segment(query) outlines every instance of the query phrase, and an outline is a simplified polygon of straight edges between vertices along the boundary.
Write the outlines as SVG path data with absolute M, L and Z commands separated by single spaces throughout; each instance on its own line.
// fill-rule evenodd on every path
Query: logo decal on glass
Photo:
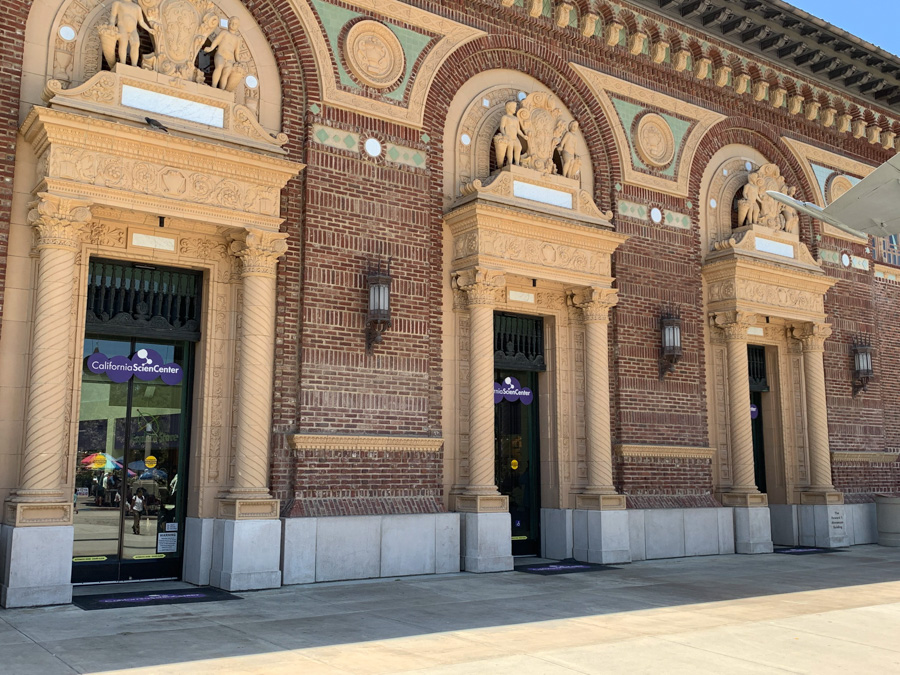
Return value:
M 759 410 L 756 404 L 751 404 L 750 408 L 751 414 L 751 419 L 753 420 L 757 419 L 757 418 L 759 414 Z
M 525 405 L 530 405 L 533 400 L 533 392 L 530 388 L 522 387 L 517 379 L 513 377 L 507 377 L 500 383 L 494 382 L 494 401 L 496 405 L 505 399 L 510 402 L 520 401 Z
M 176 385 L 182 382 L 184 372 L 180 365 L 173 363 L 166 364 L 162 356 L 152 349 L 140 349 L 130 358 L 123 356 L 115 356 L 110 358 L 101 353 L 91 354 L 87 359 L 87 366 L 91 373 L 104 374 L 112 381 L 118 383 L 125 383 L 133 376 L 143 381 L 150 381 L 160 378 L 165 385 Z

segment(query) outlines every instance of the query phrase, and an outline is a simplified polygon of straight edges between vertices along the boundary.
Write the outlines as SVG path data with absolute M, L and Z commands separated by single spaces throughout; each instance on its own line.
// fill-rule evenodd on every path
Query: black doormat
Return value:
M 775 548 L 774 553 L 794 555 L 805 555 L 823 553 L 830 553 L 841 552 L 841 549 L 817 547 L 791 547 Z
M 73 604 L 84 610 L 94 610 L 130 607 L 142 607 L 160 605 L 211 602 L 243 599 L 240 597 L 219 589 L 207 587 L 192 589 L 181 589 L 168 591 L 115 593 L 77 596 L 73 597 Z
M 547 576 L 563 574 L 619 569 L 618 567 L 584 562 L 579 562 L 573 559 L 566 559 L 557 562 L 539 563 L 528 565 L 518 565 L 514 567 L 515 571 Z

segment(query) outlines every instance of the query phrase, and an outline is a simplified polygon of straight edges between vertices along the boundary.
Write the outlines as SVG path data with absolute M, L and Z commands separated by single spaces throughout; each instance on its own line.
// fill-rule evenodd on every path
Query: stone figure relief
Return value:
M 197 54 L 208 38 L 219 25 L 220 19 L 212 0 L 136 0 L 116 0 L 112 6 L 109 23 L 99 25 L 97 29 L 104 57 L 111 68 L 117 63 L 131 64 L 180 79 L 203 83 L 206 75 L 194 65 Z M 220 84 L 223 72 L 232 73 L 238 60 L 237 55 L 241 47 L 241 41 L 236 26 L 218 34 L 216 45 L 205 51 L 217 50 L 216 69 L 219 74 L 217 84 L 224 88 L 231 83 L 232 77 L 225 77 L 225 85 Z M 155 52 L 148 54 L 139 55 L 139 26 L 152 36 Z M 235 78 L 234 88 L 241 79 Z
M 501 119 L 499 130 L 493 139 L 497 166 L 520 166 L 537 171 L 544 175 L 560 174 L 566 178 L 580 179 L 581 160 L 576 154 L 578 125 L 577 121 L 567 122 L 561 118 L 561 111 L 549 93 L 535 91 L 520 102 L 510 101 L 505 105 L 506 112 Z
M 109 24 L 98 27 L 103 53 L 108 64 L 112 67 L 116 61 L 123 63 L 129 62 L 136 67 L 139 63 L 139 56 L 140 38 L 138 32 L 138 26 L 153 35 L 156 31 L 146 23 L 142 8 L 131 0 L 117 0 L 112 4 Z
M 741 197 L 738 202 L 738 226 L 763 225 L 775 231 L 784 231 L 791 234 L 797 234 L 799 226 L 799 217 L 795 209 L 784 205 L 767 195 L 768 191 L 780 192 L 792 196 L 796 193 L 796 187 L 788 187 L 776 164 L 765 164 L 756 171 L 749 174 L 749 181 L 743 188 Z
M 238 54 L 242 43 L 242 39 L 239 33 L 240 22 L 237 17 L 230 17 L 227 30 L 221 30 L 216 36 L 210 46 L 204 49 L 205 54 L 215 51 L 214 62 L 214 71 L 212 77 L 212 87 L 234 92 L 247 73 L 246 68 L 239 60 Z

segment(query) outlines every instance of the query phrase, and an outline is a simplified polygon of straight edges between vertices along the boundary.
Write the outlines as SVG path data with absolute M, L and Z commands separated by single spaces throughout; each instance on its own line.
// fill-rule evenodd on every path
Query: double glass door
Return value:
M 81 398 L 76 459 L 73 570 L 73 583 L 169 578 L 181 576 L 189 432 L 192 342 L 122 338 L 88 335 L 84 341 Z

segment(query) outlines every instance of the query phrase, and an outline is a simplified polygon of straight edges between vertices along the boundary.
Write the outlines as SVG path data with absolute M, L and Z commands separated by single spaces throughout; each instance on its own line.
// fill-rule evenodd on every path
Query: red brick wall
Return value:
M 695 458 L 627 457 L 619 456 L 616 462 L 616 471 L 617 487 L 625 494 L 628 508 L 663 508 L 714 507 L 719 505 L 713 496 L 712 473 L 711 460 Z
M 868 462 L 842 461 L 833 463 L 833 481 L 836 488 L 843 492 L 847 503 L 858 503 L 874 501 L 874 494 L 881 493 L 900 493 L 900 462 Z
M 887 450 L 900 453 L 900 282 L 884 281 L 876 281 L 874 285 L 875 305 L 875 333 L 873 366 L 876 370 L 876 382 L 869 386 L 871 391 L 881 393 L 876 402 L 882 406 L 884 425 L 884 442 Z
M 4 0 L 0 5 L 0 332 L 2 332 L 2 322 L 12 199 L 15 150 L 16 144 L 25 29 L 25 25 L 31 0 Z
M 442 454 L 433 452 L 389 451 L 295 450 L 295 467 L 294 500 L 290 515 L 317 517 L 325 516 L 439 512 L 443 510 L 441 480 Z

